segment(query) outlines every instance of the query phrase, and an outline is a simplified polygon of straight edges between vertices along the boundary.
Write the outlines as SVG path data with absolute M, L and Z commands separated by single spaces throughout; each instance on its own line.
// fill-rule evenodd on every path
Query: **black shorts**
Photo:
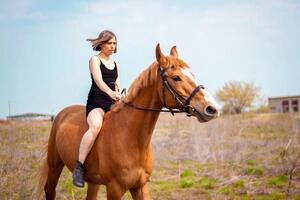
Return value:
M 102 95 L 89 93 L 88 98 L 86 105 L 86 117 L 87 117 L 90 111 L 96 108 L 100 108 L 104 110 L 105 112 L 105 113 L 109 111 L 110 109 L 110 108 L 114 102 L 113 101 L 108 95 Z

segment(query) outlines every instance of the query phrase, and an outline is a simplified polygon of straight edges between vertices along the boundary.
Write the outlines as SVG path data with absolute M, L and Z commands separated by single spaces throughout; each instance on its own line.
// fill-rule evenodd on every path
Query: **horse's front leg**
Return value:
M 122 197 L 126 191 L 126 189 L 121 186 L 118 182 L 114 181 L 113 181 L 109 183 L 106 188 L 107 194 L 107 200 L 121 200 Z
M 147 183 L 141 187 L 130 189 L 130 192 L 134 200 L 149 200 L 150 198 L 150 196 L 148 188 Z
M 97 196 L 99 188 L 100 185 L 89 183 L 88 182 L 88 187 L 86 200 L 97 200 Z

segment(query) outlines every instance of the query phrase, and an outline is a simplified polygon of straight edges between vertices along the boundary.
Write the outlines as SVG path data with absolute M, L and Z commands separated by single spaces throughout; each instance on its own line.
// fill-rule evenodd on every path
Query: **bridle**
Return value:
M 159 66 L 158 69 L 158 71 L 162 80 L 163 84 L 163 96 L 162 94 L 163 100 L 163 106 L 169 110 L 173 115 L 172 110 L 172 109 L 167 106 L 165 102 L 165 91 L 166 89 L 172 94 L 174 99 L 176 100 L 177 104 L 184 108 L 182 112 L 188 113 L 187 114 L 187 116 L 192 116 L 192 115 L 196 110 L 190 103 L 192 99 L 200 90 L 200 89 L 204 89 L 204 87 L 203 85 L 199 85 L 196 87 L 194 89 L 187 99 L 181 95 L 172 87 L 168 81 L 166 75 L 165 77 L 165 73 L 170 67 L 163 69 Z
M 122 98 L 122 102 L 126 105 L 139 110 L 157 112 L 170 112 L 173 116 L 175 112 L 176 113 L 183 113 L 183 112 L 187 113 L 187 116 L 192 116 L 196 111 L 203 118 L 202 113 L 198 112 L 190 103 L 193 98 L 200 90 L 200 89 L 204 89 L 204 85 L 199 85 L 196 87 L 194 89 L 187 99 L 183 96 L 178 93 L 170 84 L 167 79 L 167 77 L 165 74 L 166 71 L 172 67 L 168 67 L 164 69 L 162 69 L 159 65 L 158 67 L 158 72 L 161 78 L 162 82 L 162 89 L 163 93 L 162 96 L 163 106 L 168 110 L 161 109 L 147 108 L 143 108 L 135 105 L 130 102 L 125 102 Z M 175 100 L 176 100 L 177 104 L 183 108 L 182 110 L 176 109 L 171 108 L 166 105 L 165 100 L 165 91 L 168 90 L 172 95 Z M 121 92 L 124 92 L 124 88 L 123 91 Z

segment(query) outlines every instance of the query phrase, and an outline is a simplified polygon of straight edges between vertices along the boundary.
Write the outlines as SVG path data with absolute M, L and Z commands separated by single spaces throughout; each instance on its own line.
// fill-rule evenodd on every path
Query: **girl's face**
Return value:
M 100 46 L 101 48 L 101 52 L 105 54 L 106 56 L 110 56 L 111 55 L 115 52 L 116 46 L 117 44 L 116 39 L 114 36 L 113 38 L 109 40 L 105 43 Z

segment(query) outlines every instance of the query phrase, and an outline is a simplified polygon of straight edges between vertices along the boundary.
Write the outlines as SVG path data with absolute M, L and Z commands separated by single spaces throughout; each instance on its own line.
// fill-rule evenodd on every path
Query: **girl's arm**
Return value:
M 121 92 L 120 89 L 121 91 L 120 84 L 120 72 L 119 74 L 120 71 L 119 64 L 116 64 L 117 68 L 117 74 L 118 72 L 117 76 L 115 90 L 119 92 Z

